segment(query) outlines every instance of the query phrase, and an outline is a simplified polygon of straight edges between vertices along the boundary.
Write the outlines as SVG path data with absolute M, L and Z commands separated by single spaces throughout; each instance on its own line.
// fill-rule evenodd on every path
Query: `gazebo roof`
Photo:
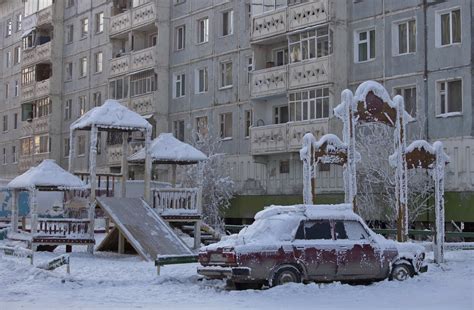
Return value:
M 80 118 L 72 123 L 70 127 L 71 130 L 90 130 L 92 126 L 97 126 L 101 130 L 135 131 L 138 130 L 151 130 L 152 128 L 151 124 L 139 114 L 120 104 L 117 100 L 107 99 L 103 105 L 94 108 L 87 112 Z
M 161 133 L 158 137 L 151 142 L 150 148 L 151 158 L 153 163 L 164 164 L 178 164 L 182 165 L 191 164 L 206 160 L 207 156 L 202 152 L 190 145 L 180 141 L 174 137 L 171 133 Z M 141 150 L 131 155 L 128 159 L 131 162 L 144 162 L 145 158 L 145 150 L 141 148 Z
M 65 170 L 55 163 L 55 161 L 50 159 L 44 159 L 38 166 L 32 167 L 24 173 L 8 183 L 7 188 L 12 189 L 28 190 L 35 188 L 41 190 L 69 190 L 78 189 L 82 190 L 87 188 L 84 182 L 76 176 Z

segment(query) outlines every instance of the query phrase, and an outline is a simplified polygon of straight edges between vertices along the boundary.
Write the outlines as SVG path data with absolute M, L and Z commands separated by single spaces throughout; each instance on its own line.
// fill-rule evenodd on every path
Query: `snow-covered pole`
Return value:
M 149 128 L 150 129 L 146 129 L 145 136 L 145 157 L 144 178 L 144 198 L 147 203 L 151 204 L 150 194 L 151 194 L 150 184 L 151 180 L 151 174 L 152 166 L 150 148 L 152 130 Z
M 433 145 L 436 153 L 436 161 L 434 167 L 433 176 L 435 184 L 435 211 L 436 235 L 434 239 L 434 259 L 436 263 L 444 263 L 444 251 L 445 229 L 444 195 L 444 172 L 446 161 L 446 157 L 443 150 L 443 144 L 437 140 Z
M 91 129 L 90 140 L 89 168 L 90 182 L 90 197 L 88 217 L 89 217 L 89 234 L 91 238 L 94 238 L 95 212 L 96 200 L 96 186 L 97 188 L 96 181 L 97 183 L 96 176 L 96 171 L 97 143 L 98 129 L 96 125 L 92 125 Z M 88 251 L 92 254 L 94 249 L 93 245 L 88 245 Z
M 37 223 L 38 219 L 37 206 L 37 190 L 36 188 L 32 188 L 31 190 L 30 188 L 30 195 L 31 215 L 31 233 L 33 237 L 37 232 Z
M 303 138 L 303 143 L 302 148 L 300 151 L 300 158 L 303 162 L 303 204 L 313 204 L 313 185 L 312 181 L 313 177 L 313 170 L 314 153 L 313 142 L 315 141 L 315 137 L 310 133 L 306 133 Z
M 18 209 L 17 200 L 18 190 L 16 189 L 12 189 L 12 200 L 11 205 L 12 203 L 11 214 L 11 232 L 16 233 L 18 230 Z M 23 229 L 25 229 L 24 226 Z
M 407 195 L 408 188 L 407 187 L 407 173 L 406 150 L 405 114 L 404 101 L 403 96 L 398 95 L 393 98 L 393 100 L 396 106 L 397 116 L 395 135 L 396 146 L 395 148 L 397 161 L 396 172 L 396 190 L 398 207 L 397 240 L 403 242 L 408 240 L 408 218 Z
M 126 184 L 128 177 L 128 162 L 127 158 L 128 152 L 128 132 L 123 132 L 122 135 L 122 166 L 121 187 L 121 197 L 124 198 L 126 197 Z
M 71 173 L 73 173 L 73 161 L 75 154 L 75 143 L 76 133 L 74 129 L 70 129 L 69 150 L 68 167 L 68 171 Z

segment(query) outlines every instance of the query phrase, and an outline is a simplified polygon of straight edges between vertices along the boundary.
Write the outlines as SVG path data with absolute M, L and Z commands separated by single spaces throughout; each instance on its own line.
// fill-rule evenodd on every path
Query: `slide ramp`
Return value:
M 113 221 L 118 229 L 141 257 L 148 261 L 154 261 L 160 255 L 192 255 L 193 253 L 189 247 L 180 239 L 169 225 L 143 200 L 139 198 L 128 198 L 100 197 L 96 199 L 98 204 Z

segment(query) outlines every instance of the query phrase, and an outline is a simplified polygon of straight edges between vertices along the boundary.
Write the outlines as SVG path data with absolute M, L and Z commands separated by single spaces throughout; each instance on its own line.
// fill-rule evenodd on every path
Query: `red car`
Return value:
M 258 288 L 264 285 L 275 286 L 290 282 L 306 282 L 311 281 L 326 282 L 330 281 L 359 282 L 370 282 L 387 278 L 402 281 L 414 275 L 427 270 L 424 260 L 425 255 L 423 247 L 415 244 L 390 241 L 372 231 L 357 214 L 353 213 L 351 204 L 342 204 L 338 205 L 317 205 L 271 206 L 255 215 L 255 222 L 241 231 L 219 242 L 200 249 L 199 261 L 202 266 L 198 268 L 198 273 L 208 278 L 226 278 L 232 281 L 237 289 Z

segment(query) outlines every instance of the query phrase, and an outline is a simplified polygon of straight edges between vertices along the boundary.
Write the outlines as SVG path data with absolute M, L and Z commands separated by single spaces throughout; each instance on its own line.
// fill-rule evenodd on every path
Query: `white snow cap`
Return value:
M 207 156 L 202 152 L 190 145 L 176 139 L 171 133 L 161 133 L 158 138 L 154 139 L 151 143 L 150 147 L 150 151 L 152 162 L 181 163 L 194 163 L 206 160 Z M 145 161 L 145 150 L 142 149 L 132 155 L 127 159 L 130 161 Z
M 11 189 L 32 189 L 38 187 L 52 187 L 60 189 L 58 190 L 77 189 L 83 189 L 87 188 L 84 182 L 76 176 L 65 170 L 55 163 L 55 161 L 50 159 L 45 159 L 37 166 L 31 168 L 21 175 L 17 177 L 8 183 L 7 187 Z
M 359 219 L 358 215 L 353 212 L 352 204 L 347 203 L 338 204 L 316 205 L 300 205 L 278 206 L 272 205 L 259 212 L 255 216 L 255 220 L 267 218 L 280 214 L 294 213 L 304 215 L 309 218 L 328 219 Z
M 125 130 L 151 130 L 152 126 L 147 120 L 137 113 L 120 104 L 117 100 L 109 99 L 108 98 L 102 106 L 96 107 L 87 112 L 80 118 L 72 123 L 70 127 L 71 130 L 75 130 L 88 129 L 93 126 L 96 126 L 100 128 L 107 128 Z

